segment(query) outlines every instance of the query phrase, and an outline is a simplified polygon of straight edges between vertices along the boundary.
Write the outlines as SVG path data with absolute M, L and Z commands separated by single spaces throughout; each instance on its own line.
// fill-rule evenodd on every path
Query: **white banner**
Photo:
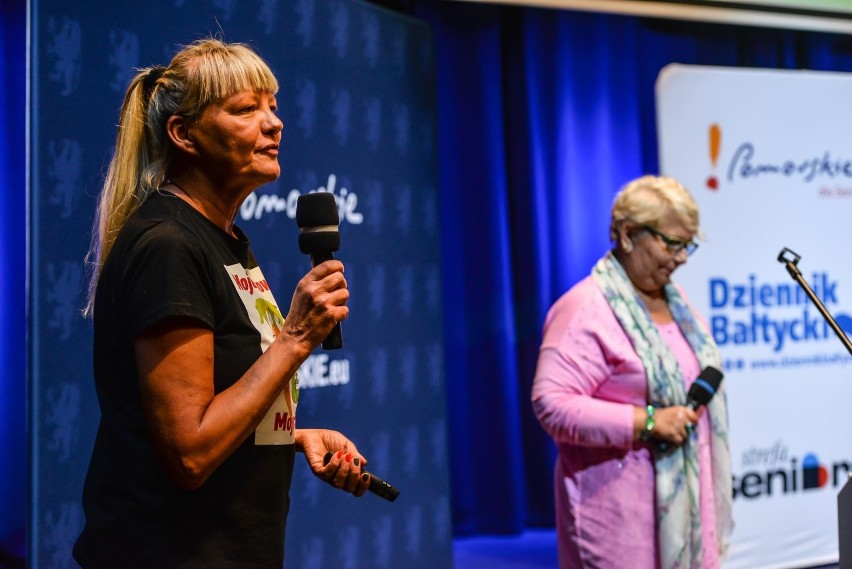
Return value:
M 837 495 L 852 470 L 852 357 L 777 257 L 785 246 L 802 256 L 797 267 L 845 332 L 852 330 L 852 266 L 846 249 L 852 234 L 852 78 L 850 74 L 671 65 L 662 70 L 656 85 L 661 172 L 679 179 L 693 194 L 700 208 L 701 228 L 707 240 L 675 276 L 710 325 L 722 352 L 728 396 L 735 496 L 733 546 L 724 566 L 728 569 L 800 567 L 838 561 Z

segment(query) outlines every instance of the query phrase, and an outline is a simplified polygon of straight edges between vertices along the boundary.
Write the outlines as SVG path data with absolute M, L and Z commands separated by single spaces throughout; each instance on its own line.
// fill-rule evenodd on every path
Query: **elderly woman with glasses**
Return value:
M 722 389 L 698 411 L 686 405 L 688 388 L 705 366 L 720 367 L 720 354 L 703 319 L 695 312 L 670 276 L 698 248 L 694 240 L 699 231 L 698 208 L 687 190 L 673 178 L 644 176 L 627 184 L 614 199 L 610 232 L 615 247 L 596 263 L 591 274 L 558 299 L 547 315 L 531 397 L 537 418 L 559 447 L 555 468 L 555 495 L 560 568 L 694 569 L 719 567 L 731 529 L 731 477 L 725 396 Z

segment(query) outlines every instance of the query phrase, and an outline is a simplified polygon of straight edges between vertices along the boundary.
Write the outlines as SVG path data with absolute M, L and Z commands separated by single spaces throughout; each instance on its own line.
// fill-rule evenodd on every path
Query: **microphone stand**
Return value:
M 785 265 L 788 272 L 794 280 L 798 283 L 808 296 L 852 356 L 852 343 L 813 291 L 804 278 L 797 266 L 797 264 L 801 257 L 786 247 L 781 250 L 777 259 L 781 263 Z

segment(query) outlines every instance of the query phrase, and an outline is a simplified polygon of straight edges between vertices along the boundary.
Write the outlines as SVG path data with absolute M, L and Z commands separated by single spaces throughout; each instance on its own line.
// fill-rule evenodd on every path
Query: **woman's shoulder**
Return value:
M 129 233 L 133 233 L 139 236 L 144 234 L 146 239 L 152 239 L 160 242 L 174 240 L 181 241 L 185 246 L 200 241 L 217 239 L 221 231 L 183 200 L 173 194 L 158 191 L 150 194 L 126 224 Z
M 116 263 L 122 265 L 167 257 L 184 257 L 195 258 L 199 257 L 204 248 L 195 231 L 182 217 L 179 199 L 164 197 L 158 194 L 151 194 L 128 219 L 119 233 L 107 260 L 107 264 L 112 265 Z
M 173 222 L 186 215 L 191 208 L 188 204 L 173 194 L 167 192 L 155 191 L 147 196 L 134 214 L 131 219 L 150 223 L 165 222 Z
M 587 329 L 599 327 L 607 322 L 607 314 L 612 314 L 603 294 L 593 278 L 589 276 L 578 282 L 560 297 L 556 301 L 549 310 L 545 322 L 545 329 L 559 329 L 563 330 L 580 328 Z
M 579 282 L 559 298 L 549 310 L 543 327 L 542 348 L 554 348 L 563 352 L 568 351 L 573 353 L 572 358 L 582 354 L 581 358 L 588 359 L 594 357 L 608 358 L 607 354 L 625 354 L 630 352 L 630 343 L 605 297 L 594 278 L 588 277 Z
M 177 246 L 191 242 L 187 238 L 191 232 L 185 223 L 180 221 L 180 213 L 173 200 L 155 195 L 151 195 L 146 200 L 126 222 L 115 245 L 120 246 L 122 240 L 127 246 L 134 247 L 145 244 L 163 245 L 172 242 Z
M 592 276 L 587 276 L 572 287 L 558 298 L 551 308 L 551 312 L 556 311 L 575 311 L 582 308 L 587 308 L 596 309 L 606 305 L 605 298 L 600 288 L 596 283 Z

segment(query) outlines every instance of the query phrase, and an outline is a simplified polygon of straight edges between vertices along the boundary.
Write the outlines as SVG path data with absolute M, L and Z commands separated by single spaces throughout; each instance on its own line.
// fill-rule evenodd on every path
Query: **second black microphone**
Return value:
M 389 501 L 393 502 L 399 496 L 399 491 L 389 483 L 362 469 L 361 471 L 370 475 L 370 480 L 369 491 Z M 328 451 L 324 457 L 324 464 L 328 463 L 333 455 L 333 452 Z

